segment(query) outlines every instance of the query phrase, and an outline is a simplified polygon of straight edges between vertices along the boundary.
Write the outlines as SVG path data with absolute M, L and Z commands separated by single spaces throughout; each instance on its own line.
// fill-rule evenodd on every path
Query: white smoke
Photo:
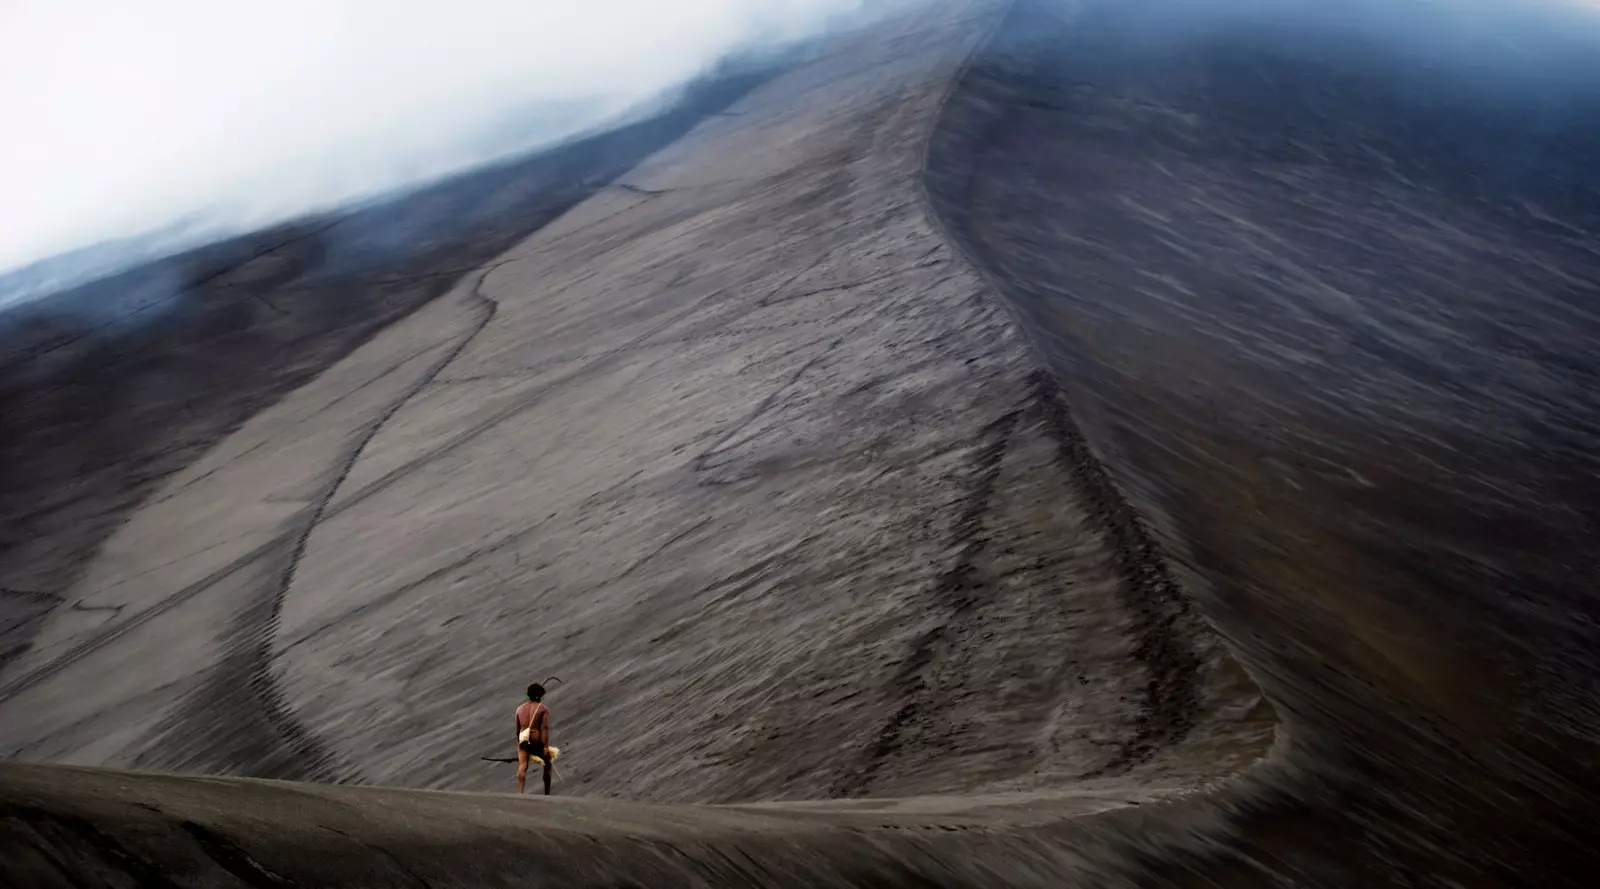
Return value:
M 263 223 L 428 179 L 481 162 L 487 154 L 559 139 L 602 122 L 690 80 L 733 51 L 805 38 L 864 5 L 861 0 L 318 0 L 0 0 L 0 271 L 108 238 L 132 235 L 200 215 L 234 228 Z M 487 143 L 484 135 L 510 122 L 520 125 L 521 146 Z

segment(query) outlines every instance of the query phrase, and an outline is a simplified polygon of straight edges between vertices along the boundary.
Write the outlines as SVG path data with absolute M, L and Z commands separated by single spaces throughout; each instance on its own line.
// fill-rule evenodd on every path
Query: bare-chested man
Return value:
M 543 760 L 543 778 L 544 794 L 549 795 L 551 791 L 552 771 L 552 758 L 549 748 L 550 711 L 541 703 L 545 690 L 541 684 L 535 683 L 527 688 L 528 701 L 516 709 L 516 726 L 518 741 L 518 756 L 517 789 L 519 794 L 524 793 L 528 768 L 532 757 L 537 756 Z M 524 729 L 528 730 L 524 737 Z

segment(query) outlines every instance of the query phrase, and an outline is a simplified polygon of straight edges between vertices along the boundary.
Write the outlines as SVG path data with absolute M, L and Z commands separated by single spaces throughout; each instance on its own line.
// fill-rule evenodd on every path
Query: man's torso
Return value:
M 534 734 L 536 738 L 545 709 L 542 704 L 536 704 L 532 702 L 527 702 L 518 707 L 516 714 L 517 723 L 520 729 L 532 726 L 535 730 Z

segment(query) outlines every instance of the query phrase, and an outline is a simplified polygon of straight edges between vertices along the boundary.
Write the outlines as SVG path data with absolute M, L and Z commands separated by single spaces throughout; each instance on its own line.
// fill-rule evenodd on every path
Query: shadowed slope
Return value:
M 1600 98 L 1592 55 L 1571 55 L 1583 29 L 1553 36 L 1531 15 L 1457 31 L 1449 4 L 1354 4 L 1340 28 L 1320 28 L 1305 7 L 1286 4 L 1209 28 L 1191 5 L 1152 2 L 1018 5 L 980 67 L 965 82 L 936 140 L 930 181 L 957 238 L 987 269 L 1058 376 L 1089 441 L 1152 524 L 1179 574 L 1287 719 L 1296 793 L 1227 795 L 1233 828 L 1271 856 L 1219 842 L 1202 860 L 1260 863 L 1231 884 L 1421 879 L 1469 885 L 1565 885 L 1585 881 L 1595 865 L 1595 707 L 1595 560 L 1596 307 L 1600 307 L 1600 188 L 1591 159 L 1600 145 Z M 1376 15 L 1403 19 L 1413 31 L 1362 33 Z M 1419 33 L 1435 37 L 1424 59 L 1407 43 Z
M 489 685 L 533 656 L 580 664 L 587 688 L 568 699 L 571 762 L 604 761 L 576 790 L 697 800 L 968 791 L 967 795 L 678 807 L 147 776 L 15 764 L 4 769 L 6 866 L 39 884 L 90 885 L 115 875 L 216 885 L 1080 885 L 1579 885 L 1593 865 L 1590 725 L 1575 695 L 1596 673 L 1582 655 L 1583 567 L 1540 548 L 1553 538 L 1582 553 L 1582 472 L 1583 448 L 1555 451 L 1576 462 L 1487 461 L 1463 438 L 1441 448 L 1416 430 L 1451 426 L 1461 367 L 1382 345 L 1396 327 L 1371 323 L 1387 297 L 1337 284 L 1362 233 L 1337 229 L 1373 206 L 1341 197 L 1379 182 L 1389 210 L 1450 234 L 1433 274 L 1389 274 L 1445 340 L 1474 330 L 1427 286 L 1457 267 L 1477 268 L 1474 311 L 1502 313 L 1522 276 L 1552 273 L 1586 293 L 1592 269 L 1580 242 L 1550 248 L 1503 215 L 1462 206 L 1441 178 L 1428 190 L 1302 154 L 1255 153 L 1271 136 L 1227 109 L 1285 61 L 1171 52 L 1155 69 L 1117 43 L 1119 14 L 1144 21 L 1165 7 L 1020 3 L 945 110 L 924 172 L 948 231 L 996 284 L 1066 391 L 1042 376 L 974 275 L 918 207 L 923 144 L 957 63 L 1002 5 L 948 3 L 895 22 L 762 91 L 630 175 L 623 193 L 587 203 L 219 445 L 159 503 L 128 522 L 123 552 L 160 554 L 173 523 L 220 494 L 259 505 L 237 527 L 242 540 L 273 539 L 294 521 L 296 560 L 255 576 L 255 556 L 197 553 L 160 572 L 228 572 L 240 595 L 273 595 L 274 668 L 260 675 L 337 758 L 336 777 L 459 787 L 472 780 L 458 757 L 501 741 L 458 724 L 502 705 Z M 1220 779 L 1263 751 L 1266 723 L 1248 685 L 1172 585 L 1195 594 L 1287 717 L 1277 754 L 1208 793 L 1160 799 Z M 231 703 L 203 688 L 163 726 L 161 757 Z M 371 700 L 412 702 L 416 688 L 445 690 L 403 711 L 408 747 L 385 743 Z M 2 715 L 71 749 L 56 713 L 17 697 Z M 1584 365 L 1557 347 L 1517 378 L 1565 385 Z M 1545 390 L 1500 398 L 1502 375 L 1477 384 L 1479 410 L 1511 412 Z M 1581 301 L 1555 300 L 1523 318 L 1583 317 Z M 1396 237 L 1361 248 L 1368 259 L 1420 232 L 1384 216 Z M 205 645 L 227 615 L 184 616 Z M 1489 339 L 1467 352 L 1501 367 L 1505 343 Z M 1345 343 L 1307 386 L 1320 342 Z M 1200 98 L 1179 89 L 1199 68 L 1215 76 Z M 830 708 L 827 747 L 817 742 L 817 701 Z M 135 569 L 101 558 L 99 579 Z M 156 582 L 132 608 L 166 601 Z M 187 534 L 230 536 L 192 518 Z

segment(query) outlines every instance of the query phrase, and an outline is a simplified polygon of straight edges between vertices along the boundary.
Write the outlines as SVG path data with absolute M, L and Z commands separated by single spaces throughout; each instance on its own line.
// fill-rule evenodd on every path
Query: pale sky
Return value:
M 570 101 L 594 121 L 691 78 L 729 51 L 759 41 L 805 36 L 865 5 L 864 0 L 213 0 L 0 0 L 0 271 L 103 239 L 140 233 L 199 212 L 237 227 L 256 225 L 429 178 L 482 160 L 484 146 L 469 139 L 484 126 L 537 103 Z M 1600 0 L 1433 0 L 1438 3 L 1518 9 L 1559 4 L 1600 10 Z
M 533 103 L 574 99 L 597 118 L 682 83 L 733 49 L 765 39 L 803 36 L 861 5 L 860 0 L 159 0 L 0 0 L 0 271 L 95 241 L 155 228 L 185 214 L 219 207 L 264 221 L 433 175 L 464 162 L 462 135 Z

